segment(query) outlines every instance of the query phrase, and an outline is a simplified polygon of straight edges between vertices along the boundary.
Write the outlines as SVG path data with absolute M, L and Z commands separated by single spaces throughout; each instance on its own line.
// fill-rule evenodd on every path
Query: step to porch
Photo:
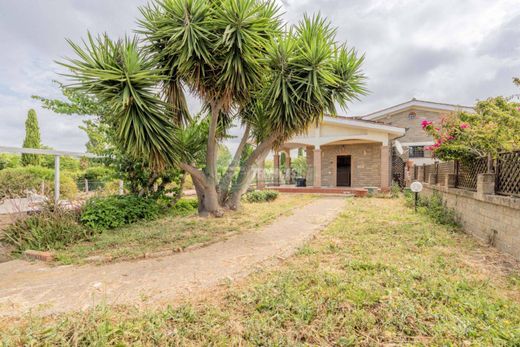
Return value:
M 284 186 L 270 186 L 266 189 L 275 190 L 284 193 L 293 193 L 316 194 L 326 194 L 347 195 L 345 196 L 352 195 L 358 197 L 363 197 L 368 194 L 368 190 L 361 188 L 337 187 L 306 187 Z

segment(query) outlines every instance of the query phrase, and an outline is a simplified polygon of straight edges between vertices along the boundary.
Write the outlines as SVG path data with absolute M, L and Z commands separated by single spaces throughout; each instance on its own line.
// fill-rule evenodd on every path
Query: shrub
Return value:
M 20 173 L 10 169 L 0 171 L 0 201 L 5 198 L 16 198 L 25 196 L 28 189 L 35 189 L 41 182 L 41 180 L 28 173 L 24 172 Z
M 194 185 L 192 180 L 191 175 L 186 175 L 183 187 L 184 189 L 189 190 L 194 189 Z
M 179 199 L 181 200 L 177 201 L 173 207 L 173 209 L 172 213 L 175 215 L 187 215 L 192 213 L 196 211 L 198 207 L 198 203 L 196 199 Z
M 267 202 L 276 200 L 279 194 L 277 191 L 267 190 L 255 190 L 245 194 L 245 198 L 247 202 L 254 203 L 263 202 Z
M 18 196 L 25 196 L 25 191 L 30 190 L 40 192 L 42 182 L 44 182 L 46 188 L 44 192 L 46 194 L 52 195 L 54 190 L 54 186 L 53 182 L 54 178 L 54 170 L 38 166 L 29 166 L 25 167 L 9 168 L 0 171 L 0 190 L 6 191 L 11 187 L 20 187 Z M 65 172 L 60 173 L 60 192 L 63 198 L 72 198 L 77 194 L 78 190 L 73 178 Z
M 2 236 L 1 241 L 14 246 L 17 252 L 22 252 L 27 249 L 38 250 L 53 250 L 60 249 L 69 244 L 89 239 L 93 234 L 93 230 L 83 226 L 79 222 L 79 212 L 61 209 L 52 210 L 47 208 L 42 211 L 28 217 L 24 219 L 20 219 L 6 229 Z
M 0 170 L 17 167 L 21 166 L 21 156 L 16 154 L 9 154 L 4 153 L 0 154 Z
M 105 188 L 109 184 L 114 181 L 115 176 L 115 172 L 110 168 L 102 166 L 96 166 L 87 168 L 84 173 L 78 176 L 78 185 L 79 189 L 84 190 L 84 179 L 87 179 L 89 182 L 89 189 L 91 191 Z M 117 189 L 114 191 L 117 192 Z
M 390 196 L 393 198 L 398 198 L 402 190 L 400 186 L 396 182 L 392 182 L 392 184 L 390 190 Z
M 80 159 L 75 158 L 67 156 L 60 156 L 60 167 L 62 170 L 73 171 L 80 171 L 81 167 L 81 163 Z M 52 155 L 42 155 L 42 157 L 40 165 L 47 168 L 52 169 L 54 168 L 54 163 L 55 157 Z
M 81 217 L 81 222 L 87 226 L 97 230 L 117 228 L 124 225 L 133 223 L 139 220 L 151 220 L 156 218 L 162 213 L 163 209 L 156 199 L 140 197 L 133 195 L 126 195 L 120 196 L 98 197 L 88 200 L 83 209 Z
M 435 192 L 430 196 L 421 195 L 418 201 L 418 211 L 431 217 L 436 223 L 446 225 L 454 226 L 458 226 L 459 224 L 454 210 L 447 207 L 439 193 Z M 405 190 L 405 197 L 407 206 L 413 207 L 414 205 L 415 194 L 409 190 Z

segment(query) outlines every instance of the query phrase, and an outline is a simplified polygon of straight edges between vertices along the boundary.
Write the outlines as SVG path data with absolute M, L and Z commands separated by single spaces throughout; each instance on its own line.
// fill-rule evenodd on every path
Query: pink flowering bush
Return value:
M 495 158 L 499 152 L 520 149 L 520 105 L 502 97 L 497 97 L 478 102 L 475 107 L 475 113 L 461 112 L 455 113 L 442 117 L 439 124 L 435 124 L 431 121 L 425 120 L 421 123 L 423 130 L 433 137 L 434 144 L 425 148 L 432 151 L 434 156 L 442 160 L 463 160 L 490 155 Z

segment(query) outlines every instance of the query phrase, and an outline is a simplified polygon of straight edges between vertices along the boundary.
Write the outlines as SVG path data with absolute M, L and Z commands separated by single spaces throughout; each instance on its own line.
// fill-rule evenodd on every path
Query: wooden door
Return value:
M 337 159 L 337 186 L 343 186 L 350 187 L 351 185 L 351 156 L 338 156 Z

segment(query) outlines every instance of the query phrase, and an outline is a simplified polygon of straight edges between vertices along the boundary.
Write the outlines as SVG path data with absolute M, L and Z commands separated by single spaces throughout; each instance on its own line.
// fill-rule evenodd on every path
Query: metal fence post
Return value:
M 459 168 L 460 170 L 459 160 L 456 160 L 455 163 L 455 187 L 457 188 L 459 185 Z
M 55 155 L 55 160 L 54 181 L 54 201 L 56 205 L 58 205 L 60 196 L 60 157 L 59 155 Z

